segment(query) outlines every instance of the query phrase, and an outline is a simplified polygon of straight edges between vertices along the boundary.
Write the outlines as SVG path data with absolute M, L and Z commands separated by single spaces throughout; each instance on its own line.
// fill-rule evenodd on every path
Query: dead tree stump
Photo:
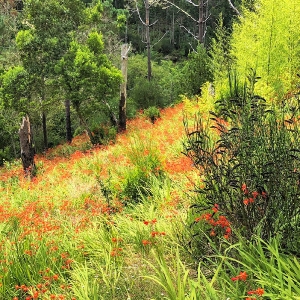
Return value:
M 27 117 L 29 116 L 23 117 L 22 123 L 20 129 L 19 128 L 19 133 L 21 152 L 21 156 L 23 167 L 25 174 L 26 177 L 28 177 L 32 178 L 35 174 L 36 169 L 34 161 L 34 151 L 30 124 L 29 117 Z

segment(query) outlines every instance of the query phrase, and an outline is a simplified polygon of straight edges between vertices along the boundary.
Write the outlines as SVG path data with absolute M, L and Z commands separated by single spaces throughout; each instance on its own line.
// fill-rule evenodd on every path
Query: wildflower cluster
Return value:
M 145 220 L 143 221 L 144 225 L 149 226 L 150 226 L 150 236 L 148 239 L 144 239 L 143 238 L 142 243 L 144 247 L 153 244 L 154 244 L 158 241 L 154 238 L 161 236 L 165 236 L 167 234 L 164 232 L 162 232 L 155 230 L 155 226 L 157 222 L 157 219 L 155 218 L 151 220 Z
M 111 240 L 113 244 L 113 247 L 110 253 L 111 256 L 114 257 L 121 256 L 122 254 L 123 249 L 124 248 L 120 247 L 120 243 L 124 242 L 122 238 L 113 237 Z
M 247 280 L 248 276 L 248 275 L 245 271 L 241 271 L 237 276 L 231 278 L 232 281 L 241 281 L 245 282 Z M 255 289 L 257 290 L 251 290 L 246 293 L 249 295 L 255 295 L 259 297 L 263 295 L 264 293 L 264 289 L 260 288 Z M 252 297 L 246 297 L 246 300 L 255 300 L 258 298 L 250 296 Z
M 211 228 L 210 232 L 210 236 L 216 236 L 219 232 L 223 234 L 224 239 L 229 239 L 232 233 L 231 227 L 230 223 L 226 217 L 227 216 L 221 215 L 219 213 L 219 206 L 220 205 L 216 204 L 212 207 L 212 213 L 206 213 L 200 216 L 195 218 L 195 223 L 202 221 L 202 220 L 209 224 Z
M 267 197 L 267 193 L 264 191 L 261 192 L 261 193 L 257 191 L 253 191 L 250 193 L 248 188 L 246 184 L 244 183 L 243 182 L 241 189 L 244 195 L 247 195 L 247 198 L 244 199 L 243 202 L 246 206 L 253 203 L 260 197 L 264 199 L 268 198 Z

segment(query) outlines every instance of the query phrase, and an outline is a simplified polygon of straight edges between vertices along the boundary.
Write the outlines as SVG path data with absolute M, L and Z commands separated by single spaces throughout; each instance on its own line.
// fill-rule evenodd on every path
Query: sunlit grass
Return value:
M 184 134 L 183 115 L 193 119 L 193 115 L 199 108 L 199 103 L 203 104 L 201 113 L 205 114 L 205 105 L 201 102 L 193 102 L 186 99 L 182 104 L 161 111 L 161 117 L 153 124 L 142 115 L 129 122 L 127 132 L 119 135 L 115 144 L 87 149 L 85 136 L 76 137 L 71 145 L 52 150 L 44 156 L 37 156 L 38 175 L 30 181 L 24 178 L 20 162 L 10 163 L 0 170 L 0 272 L 0 299 L 10 300 L 57 299 L 75 300 L 106 299 L 140 299 L 246 299 L 247 288 L 270 287 L 266 282 L 269 270 L 279 272 L 278 268 L 269 267 L 260 274 L 255 264 L 255 256 L 262 254 L 253 250 L 247 258 L 245 248 L 240 248 L 240 261 L 233 262 L 222 253 L 214 249 L 219 256 L 211 261 L 210 268 L 193 260 L 189 250 L 189 225 L 188 214 L 195 183 L 201 183 L 202 178 L 189 159 L 182 154 Z M 131 185 L 138 200 L 124 197 L 124 189 L 134 170 L 144 177 L 141 188 Z M 250 285 L 243 286 L 230 279 L 241 271 L 241 266 L 247 267 L 247 272 L 252 272 Z M 296 289 L 299 272 L 292 266 L 289 275 L 281 288 Z M 295 261 L 296 267 L 298 262 L 295 258 L 283 258 L 277 253 L 271 263 L 282 262 L 282 268 L 287 268 Z M 279 276 L 276 285 L 267 292 L 273 295 L 280 289 Z M 213 243 L 207 239 L 204 243 L 213 247 Z M 225 248 L 231 246 L 230 242 L 225 240 Z

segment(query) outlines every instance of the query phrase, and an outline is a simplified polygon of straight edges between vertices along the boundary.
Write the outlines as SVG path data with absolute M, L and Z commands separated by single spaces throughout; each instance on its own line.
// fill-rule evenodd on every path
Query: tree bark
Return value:
M 43 132 L 44 148 L 45 152 L 48 148 L 48 141 L 47 130 L 46 115 L 44 111 L 42 114 L 42 122 Z
M 146 21 L 145 19 L 146 29 L 146 40 L 147 50 L 148 68 L 147 77 L 148 81 L 150 81 L 152 76 L 151 57 L 151 53 L 150 34 L 150 26 L 149 17 L 150 11 L 149 0 L 145 0 L 145 13 Z
M 126 129 L 126 109 L 127 89 L 127 71 L 128 53 L 129 47 L 128 49 L 128 44 L 123 44 L 121 47 L 121 70 L 123 78 L 123 81 L 120 86 L 120 94 L 119 111 L 119 115 L 118 130 L 121 131 L 125 131 Z
M 65 104 L 66 120 L 66 136 L 67 142 L 71 143 L 72 141 L 72 135 L 71 122 L 70 105 L 70 101 L 68 98 L 66 101 L 65 99 Z
M 92 133 L 88 126 L 87 122 L 86 121 L 79 108 L 80 107 L 75 106 L 75 110 L 77 114 L 81 125 L 82 125 L 86 132 L 89 138 L 91 143 L 94 144 L 95 144 L 95 141 Z
M 26 176 L 34 177 L 35 173 L 34 152 L 32 137 L 30 123 L 29 117 L 27 116 L 23 118 L 22 123 L 20 129 L 19 128 L 19 133 L 21 152 L 21 157 L 24 171 Z
M 204 15 L 204 0 L 199 0 L 199 18 L 198 23 L 199 21 L 198 28 L 198 39 L 201 44 L 204 44 L 204 32 L 205 28 Z

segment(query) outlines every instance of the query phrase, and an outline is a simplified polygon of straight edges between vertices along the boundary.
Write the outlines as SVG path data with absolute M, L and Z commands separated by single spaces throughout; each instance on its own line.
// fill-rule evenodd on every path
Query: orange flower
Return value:
M 142 243 L 144 246 L 152 244 L 151 243 L 151 242 L 147 240 L 142 240 Z
M 246 184 L 244 183 L 243 183 L 241 188 L 244 194 L 248 194 L 249 192 Z
M 218 204 L 214 204 L 214 208 L 213 206 L 212 210 L 215 214 L 216 213 L 219 211 L 219 205 Z
M 257 295 L 262 296 L 264 293 L 264 289 L 260 288 L 255 289 L 257 290 L 252 291 L 248 291 L 247 294 L 250 295 Z
M 246 206 L 247 205 L 249 204 L 249 199 L 244 199 L 243 202 Z
M 254 198 L 249 198 L 249 203 L 254 203 Z
M 60 275 L 54 274 L 52 278 L 54 279 L 52 280 L 58 280 L 59 276 Z
M 240 272 L 240 274 L 235 277 L 231 278 L 232 281 L 243 280 L 241 281 L 246 281 L 246 280 L 248 276 L 246 272 Z

